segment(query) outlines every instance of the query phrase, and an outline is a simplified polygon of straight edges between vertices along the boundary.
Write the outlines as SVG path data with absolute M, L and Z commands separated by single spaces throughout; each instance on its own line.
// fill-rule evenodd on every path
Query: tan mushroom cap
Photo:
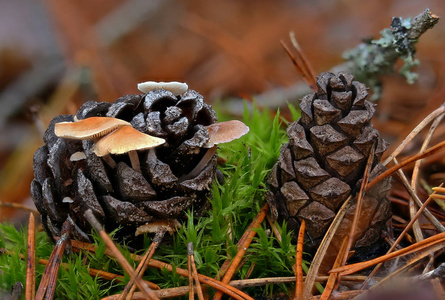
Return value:
M 93 150 L 96 155 L 100 157 L 110 154 L 122 154 L 130 152 L 128 151 L 150 149 L 165 143 L 164 139 L 151 136 L 143 133 L 137 130 L 130 126 L 124 126 L 111 133 L 101 139 L 94 145 Z
M 181 228 L 181 223 L 180 223 L 175 219 L 168 219 L 164 220 L 156 220 L 154 221 L 141 226 L 136 229 L 135 236 L 146 233 L 155 233 L 157 232 L 159 228 L 165 228 L 169 233 L 171 236 L 177 229 Z
M 74 139 L 78 140 L 99 138 L 106 135 L 120 127 L 125 126 L 131 126 L 131 124 L 123 120 L 115 118 L 105 117 L 92 117 L 73 122 L 61 122 L 55 124 L 55 132 L 56 136 L 63 138 Z
M 230 120 L 232 121 L 221 122 L 210 125 L 206 127 L 209 132 L 209 139 L 204 146 L 206 148 L 210 148 L 218 144 L 223 143 L 229 142 L 239 138 L 249 132 L 249 127 L 242 122 L 237 120 Z

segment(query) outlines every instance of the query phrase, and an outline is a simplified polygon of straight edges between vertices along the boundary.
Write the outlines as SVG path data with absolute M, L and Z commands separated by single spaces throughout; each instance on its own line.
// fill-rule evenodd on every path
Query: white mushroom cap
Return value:
M 164 139 L 151 136 L 143 133 L 137 130 L 130 126 L 123 126 L 99 140 L 93 147 L 93 150 L 96 155 L 100 157 L 110 154 L 123 154 L 135 150 L 144 150 L 153 148 L 166 142 Z
M 221 122 L 210 125 L 206 127 L 209 132 L 209 139 L 205 145 L 204 143 L 204 148 L 210 148 L 218 144 L 223 143 L 229 142 L 239 138 L 249 132 L 249 127 L 242 122 L 237 120 L 230 120 L 232 121 Z
M 85 139 L 93 139 L 101 137 L 113 131 L 122 126 L 131 126 L 131 124 L 123 120 L 115 118 L 105 117 L 92 117 L 84 119 L 74 122 L 61 122 L 55 124 L 55 132 L 56 136 L 63 138 L 82 140 Z
M 79 151 L 74 153 L 70 156 L 70 161 L 74 162 L 77 161 L 83 160 L 86 159 L 86 155 L 83 151 Z
M 172 82 L 162 82 L 149 81 L 141 83 L 138 84 L 138 88 L 141 92 L 146 93 L 147 93 L 155 89 L 163 89 L 172 93 L 176 96 L 180 95 L 184 93 L 188 90 L 188 85 L 185 83 L 178 82 L 174 81 Z

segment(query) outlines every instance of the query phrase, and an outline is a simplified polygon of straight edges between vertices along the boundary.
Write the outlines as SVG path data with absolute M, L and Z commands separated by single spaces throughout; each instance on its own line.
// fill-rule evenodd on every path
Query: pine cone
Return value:
M 56 116 L 51 122 L 44 136 L 45 144 L 37 150 L 34 156 L 34 179 L 31 186 L 32 197 L 41 215 L 43 225 L 50 236 L 59 236 L 62 224 L 67 219 L 71 220 L 74 226 L 71 236 L 77 240 L 88 241 L 91 228 L 82 214 L 89 208 L 109 232 L 121 226 L 116 236 L 122 240 L 134 239 L 135 232 L 141 225 L 158 220 L 182 220 L 187 209 L 193 205 L 195 213 L 200 214 L 208 205 L 207 198 L 210 194 L 210 186 L 216 170 L 216 148 L 204 147 L 209 140 L 209 130 L 205 127 L 217 122 L 216 114 L 209 105 L 205 104 L 201 95 L 191 90 L 177 96 L 163 89 L 157 89 L 142 95 L 129 95 L 119 98 L 113 103 L 89 101 L 80 108 L 75 117 L 71 115 Z M 94 140 L 78 140 L 59 138 L 55 133 L 55 124 L 86 119 L 91 117 L 109 117 L 127 121 L 138 131 L 160 138 L 165 139 L 165 143 L 151 150 L 137 150 L 136 155 L 141 165 L 137 168 L 133 167 L 128 154 L 98 157 L 93 150 Z
M 297 121 L 290 124 L 287 130 L 289 142 L 283 145 L 278 161 L 274 166 L 268 180 L 274 195 L 272 206 L 281 218 L 288 220 L 288 229 L 296 229 L 303 219 L 306 223 L 306 233 L 309 238 L 308 249 L 313 250 L 320 242 L 340 207 L 350 195 L 354 196 L 358 191 L 371 148 L 374 147 L 375 152 L 372 164 L 373 168 L 371 177 L 375 176 L 384 169 L 379 160 L 387 145 L 370 122 L 375 110 L 372 104 L 366 100 L 368 93 L 365 85 L 354 80 L 350 73 L 339 73 L 337 77 L 331 73 L 322 73 L 317 79 L 317 92 L 304 96 L 300 104 L 301 116 Z M 390 188 L 386 181 L 366 194 L 363 208 L 366 215 L 361 216 L 357 237 L 356 247 L 366 247 L 378 240 L 383 226 L 391 215 L 389 202 L 385 197 L 385 191 Z M 339 230 L 348 233 L 355 207 L 355 205 L 349 209 L 344 221 Z

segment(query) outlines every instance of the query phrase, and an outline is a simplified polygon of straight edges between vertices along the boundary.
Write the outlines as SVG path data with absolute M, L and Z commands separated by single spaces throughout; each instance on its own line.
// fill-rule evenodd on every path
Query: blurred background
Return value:
M 189 88 L 199 91 L 210 104 L 220 100 L 222 110 L 237 117 L 242 99 L 256 99 L 260 107 L 267 107 L 273 110 L 281 107 L 286 117 L 286 100 L 297 104 L 298 96 L 288 92 L 304 85 L 280 44 L 280 40 L 288 40 L 289 31 L 293 31 L 316 72 L 326 71 L 343 62 L 342 53 L 360 43 L 363 38 L 379 37 L 379 30 L 390 26 L 392 16 L 414 17 L 428 7 L 437 16 L 444 16 L 445 4 L 444 0 L 389 0 L 363 1 L 342 0 L 320 1 L 253 1 L 193 0 L 189 1 L 169 0 L 42 0 L 0 1 L 0 202 L 15 203 L 34 208 L 29 193 L 29 186 L 33 177 L 32 160 L 34 151 L 43 144 L 42 135 L 52 117 L 61 114 L 72 114 L 86 101 L 91 100 L 112 102 L 122 95 L 139 93 L 136 83 L 149 80 L 188 82 Z M 445 74 L 445 23 L 442 19 L 436 27 L 423 35 L 417 45 L 417 57 L 422 63 L 414 70 L 419 73 L 419 80 L 413 85 L 408 85 L 402 77 L 395 73 L 384 78 L 384 91 L 374 123 L 389 141 L 397 143 L 426 115 L 443 103 L 445 94 L 444 78 Z M 0 219 L 18 222 L 27 214 L 26 210 L 6 207 L 4 203 L 0 208 Z

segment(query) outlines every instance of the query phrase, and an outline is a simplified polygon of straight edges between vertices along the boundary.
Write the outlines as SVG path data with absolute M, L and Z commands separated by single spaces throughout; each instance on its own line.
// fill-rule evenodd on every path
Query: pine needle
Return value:
M 159 299 L 142 279 L 138 276 L 125 258 L 115 245 L 111 239 L 110 239 L 105 231 L 102 226 L 95 217 L 90 208 L 83 214 L 88 221 L 95 229 L 100 235 L 104 241 L 111 253 L 111 256 L 114 257 L 135 282 L 138 287 L 144 294 L 147 299 Z
M 309 63 L 295 39 L 293 36 L 293 41 L 297 56 L 294 55 L 285 42 L 281 40 L 281 44 L 290 58 L 297 70 L 300 75 L 306 83 L 313 91 L 317 91 L 316 80 L 313 70 Z M 293 33 L 290 33 L 291 38 L 292 40 Z
M 238 251 L 236 255 L 233 259 L 228 270 L 227 271 L 222 280 L 223 283 L 227 284 L 231 279 L 249 246 L 253 238 L 257 234 L 256 230 L 261 224 L 266 216 L 267 212 L 269 208 L 267 201 L 266 203 L 261 209 L 257 216 L 254 219 L 251 224 L 246 231 L 240 241 L 243 240 L 242 244 Z M 217 292 L 213 299 L 218 300 L 222 298 L 222 292 Z
M 241 291 L 228 285 L 207 276 L 198 273 L 198 278 L 200 282 L 208 285 L 236 299 L 247 299 L 252 300 L 254 299 Z M 95 251 L 95 246 L 91 244 L 86 243 L 72 240 L 72 246 L 74 250 L 85 250 L 94 253 Z M 169 264 L 152 258 L 149 262 L 149 266 L 159 269 L 165 269 L 172 273 L 173 270 L 173 266 Z M 180 275 L 186 277 L 188 276 L 188 271 L 182 268 L 176 267 L 175 272 Z M 132 256 L 134 260 L 141 260 L 142 256 L 137 255 L 133 254 Z M 104 253 L 112 257 L 112 252 L 107 249 Z
M 161 227 L 157 232 L 154 238 L 152 243 L 137 267 L 136 272 L 137 276 L 142 276 L 148 266 L 148 262 L 152 257 L 156 249 L 160 243 L 167 229 L 165 227 Z M 132 278 L 128 283 L 124 289 L 119 299 L 122 300 L 126 298 L 131 300 L 136 288 L 134 284 L 134 279 Z
M 62 226 L 61 237 L 57 242 L 52 252 L 42 278 L 38 289 L 35 298 L 37 300 L 42 300 L 44 296 L 46 299 L 53 299 L 55 291 L 57 277 L 59 268 L 65 248 L 70 242 L 69 236 L 72 228 L 72 223 L 67 219 Z
M 35 292 L 36 280 L 35 272 L 36 264 L 36 259 L 35 254 L 36 250 L 35 239 L 35 221 L 33 213 L 31 212 L 29 217 L 28 226 L 28 241 L 27 248 L 28 246 L 27 257 L 27 268 L 26 279 L 25 300 L 34 300 L 36 291 Z
M 295 296 L 296 300 L 303 300 L 303 272 L 302 268 L 303 260 L 303 248 L 305 229 L 306 225 L 304 220 L 302 220 L 299 231 L 298 237 L 298 241 L 296 251 L 296 287 Z
M 337 280 L 340 280 L 341 278 L 338 273 L 330 273 L 329 277 L 325 286 L 325 288 L 320 299 L 323 300 L 328 300 L 331 295 L 333 290 L 334 290 Z M 348 248 L 349 238 L 347 234 L 344 238 L 333 266 L 333 268 L 336 268 L 344 264 L 344 257 L 347 257 L 348 252 L 349 252 Z
M 346 248 L 344 252 L 344 256 L 341 262 L 342 266 L 346 264 L 349 252 L 353 246 L 355 241 L 354 242 L 355 233 L 357 229 L 357 224 L 359 219 L 362 214 L 362 209 L 363 199 L 366 191 L 371 170 L 374 157 L 375 148 L 371 146 L 371 150 L 369 154 L 366 166 L 364 172 L 362 181 L 358 195 L 356 197 L 356 206 L 355 213 L 353 218 L 348 241 Z
M 189 287 L 189 300 L 194 300 L 194 292 L 193 277 L 192 264 L 191 257 L 192 256 L 188 255 L 188 269 Z
M 198 297 L 199 300 L 204 300 L 204 296 L 202 290 L 198 277 L 198 274 L 194 258 L 193 249 L 193 243 L 191 242 L 187 244 L 188 252 L 188 256 L 190 260 L 190 265 L 192 269 L 193 279 L 195 280 Z M 190 290 L 193 291 L 193 290 L 194 289 Z
M 382 164 L 385 166 L 401 153 L 406 146 L 431 122 L 443 113 L 445 112 L 445 104 L 442 104 L 441 106 L 431 113 L 420 122 L 402 142 L 385 160 Z
M 313 260 L 311 264 L 304 283 L 304 299 L 310 299 L 312 289 L 316 281 L 318 275 L 318 271 L 322 263 L 329 246 L 336 232 L 338 227 L 342 221 L 345 215 L 346 211 L 350 204 L 349 204 L 352 197 L 350 195 L 345 201 L 340 209 L 337 213 L 328 230 L 318 248 Z
M 374 178 L 369 184 L 367 190 L 371 189 L 372 187 L 383 179 L 391 175 L 397 171 L 397 170 L 402 168 L 420 159 L 430 156 L 439 152 L 445 150 L 445 141 L 443 141 L 436 145 L 432 147 L 431 147 L 424 151 L 405 160 L 399 164 L 394 166 L 383 172 Z
M 410 221 L 387 252 L 387 254 L 391 253 L 401 241 L 404 237 L 405 235 L 411 228 L 414 223 L 418 218 L 423 211 L 429 204 L 434 198 L 433 196 L 437 193 L 436 191 L 431 195 L 429 197 L 419 209 L 416 214 Z M 378 271 L 382 265 L 381 263 L 376 265 L 376 266 L 369 275 L 367 279 L 363 282 L 362 289 L 364 289 L 369 281 Z
M 434 246 L 441 243 L 445 243 L 445 231 L 444 233 L 440 233 L 421 241 L 407 247 L 374 259 L 367 261 L 349 265 L 333 269 L 328 273 L 333 273 L 337 272 L 342 274 L 340 275 L 349 275 L 379 263 L 381 263 L 393 258 L 410 254 L 419 251 L 425 250 Z

